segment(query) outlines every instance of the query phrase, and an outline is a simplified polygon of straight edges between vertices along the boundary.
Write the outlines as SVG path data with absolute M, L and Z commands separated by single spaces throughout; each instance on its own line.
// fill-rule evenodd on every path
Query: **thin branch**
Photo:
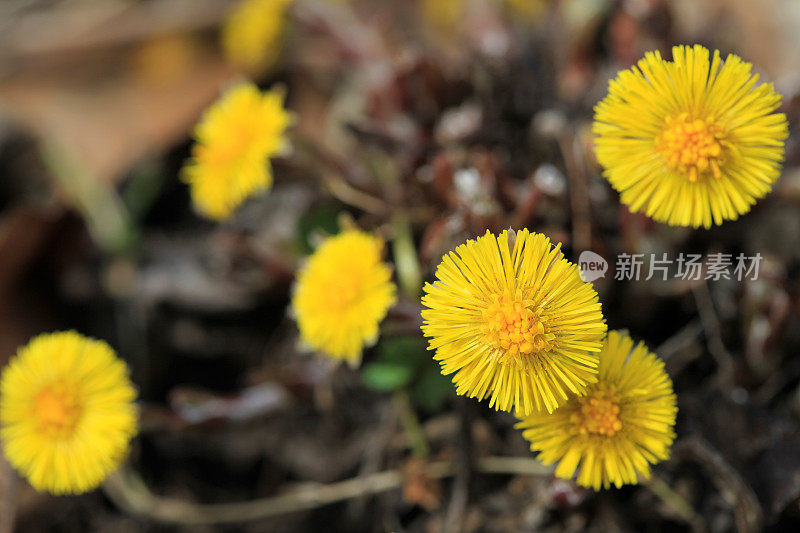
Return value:
M 365 477 L 379 471 L 382 466 L 387 448 L 391 437 L 398 423 L 398 414 L 391 404 L 387 404 L 382 410 L 380 428 L 375 438 L 369 440 L 364 451 L 364 459 L 358 473 L 358 477 Z M 367 498 L 363 496 L 354 498 L 349 502 L 347 512 L 348 516 L 361 516 L 366 508 Z
M 763 511 L 758 499 L 752 489 L 737 470 L 725 460 L 721 453 L 703 438 L 695 436 L 675 443 L 673 450 L 676 456 L 682 456 L 698 462 L 708 473 L 722 498 L 730 505 L 734 513 L 738 532 L 761 531 L 764 518 Z
M 320 178 L 324 186 L 331 195 L 346 204 L 371 214 L 384 215 L 390 212 L 390 207 L 384 200 L 358 189 L 349 183 L 346 178 L 346 170 L 344 164 L 336 158 L 327 153 L 314 142 L 299 134 L 295 134 L 292 139 L 292 146 L 297 153 L 309 159 L 307 166 L 309 172 L 312 176 Z M 299 156 L 294 159 L 303 160 Z
M 346 204 L 364 211 L 371 214 L 382 215 L 389 212 L 389 207 L 383 200 L 357 189 L 348 183 L 337 174 L 329 173 L 323 173 L 322 178 L 327 189 L 334 197 Z
M 580 251 L 589 250 L 591 246 L 591 230 L 590 199 L 588 190 L 586 170 L 583 162 L 577 153 L 580 149 L 577 145 L 577 138 L 574 132 L 569 132 L 559 137 L 558 143 L 561 150 L 569 183 L 570 204 L 572 215 L 572 233 L 573 249 Z
M 361 496 L 381 493 L 401 487 L 404 480 L 400 470 L 389 470 L 330 484 L 307 483 L 288 493 L 247 502 L 224 504 L 196 504 L 188 501 L 154 495 L 134 472 L 124 468 L 110 477 L 104 485 L 105 494 L 121 509 L 131 514 L 139 515 L 160 523 L 188 525 L 210 525 L 242 523 L 315 508 Z M 475 471 L 487 474 L 512 475 L 552 475 L 552 468 L 545 467 L 532 458 L 510 457 L 488 457 L 476 461 Z M 455 470 L 452 462 L 434 462 L 427 465 L 429 477 L 439 479 L 452 476 Z
M 458 437 L 460 442 L 454 460 L 455 473 L 452 485 L 450 501 L 445 516 L 442 533 L 453 533 L 462 531 L 465 512 L 469 501 L 469 489 L 472 476 L 472 461 L 473 445 L 472 438 L 473 416 L 473 403 L 465 397 L 459 397 L 457 406 L 460 420 Z
M 723 343 L 721 336 L 721 328 L 720 321 L 715 310 L 710 292 L 705 282 L 692 288 L 701 322 L 706 335 L 707 347 L 718 366 L 717 383 L 729 388 L 732 384 L 734 371 L 734 362 L 732 356 Z
M 684 349 L 696 339 L 703 331 L 703 327 L 701 323 L 695 319 L 691 321 L 657 347 L 655 351 L 662 360 L 667 360 Z
M 538 461 L 531 458 L 519 457 L 490 456 L 477 460 L 476 470 L 482 473 L 489 474 L 533 475 L 539 476 L 544 475 L 551 475 L 553 471 L 553 467 L 544 465 Z
M 647 482 L 643 483 L 653 494 L 659 498 L 682 518 L 685 522 L 691 526 L 693 531 L 705 531 L 707 527 L 704 520 L 695 510 L 689 502 L 671 488 L 667 483 L 654 474 Z

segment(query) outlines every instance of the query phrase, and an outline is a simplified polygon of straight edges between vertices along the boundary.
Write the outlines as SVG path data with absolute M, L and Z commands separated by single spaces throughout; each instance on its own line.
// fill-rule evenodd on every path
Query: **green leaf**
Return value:
M 338 217 L 341 209 L 332 204 L 327 204 L 321 206 L 306 213 L 301 216 L 298 222 L 297 233 L 298 246 L 303 254 L 309 254 L 313 252 L 312 237 L 315 233 L 321 233 L 329 235 L 336 235 L 339 231 Z
M 374 390 L 384 392 L 390 392 L 398 389 L 406 385 L 410 382 L 414 372 L 413 366 L 388 362 L 375 362 L 364 366 L 361 376 L 362 380 L 366 386 Z
M 411 394 L 415 404 L 422 409 L 429 413 L 433 413 L 439 411 L 448 399 L 454 397 L 454 386 L 449 377 L 442 375 L 438 365 L 432 361 L 430 365 L 426 365 L 420 376 L 411 387 Z
M 132 220 L 138 223 L 142 221 L 159 198 L 163 188 L 165 179 L 165 171 L 161 163 L 153 160 L 147 160 L 136 166 L 131 172 L 131 175 L 122 193 L 122 199 L 130 214 Z
M 426 348 L 426 342 L 423 338 L 415 336 L 402 336 L 398 337 L 387 338 L 381 342 L 379 349 L 378 361 L 385 362 L 389 362 L 407 365 L 411 367 L 417 367 L 426 360 L 430 359 L 430 355 Z

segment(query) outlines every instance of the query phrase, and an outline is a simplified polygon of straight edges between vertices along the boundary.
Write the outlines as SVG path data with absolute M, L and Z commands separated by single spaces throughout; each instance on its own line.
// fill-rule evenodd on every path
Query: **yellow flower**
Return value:
M 637 473 L 648 479 L 650 475 L 650 465 L 666 459 L 675 435 L 673 430 L 677 414 L 676 399 L 670 378 L 665 372 L 663 362 L 640 342 L 634 349 L 633 341 L 627 336 L 615 331 L 610 331 L 600 354 L 599 381 L 591 386 L 584 397 L 571 397 L 569 402 L 551 414 L 534 414 L 523 419 L 516 427 L 523 430 L 523 435 L 531 444 L 531 450 L 541 452 L 538 457 L 545 464 L 559 463 L 554 474 L 568 480 L 580 466 L 577 481 L 579 485 L 598 489 L 638 483 Z
M 429 349 L 434 349 L 444 375 L 455 373 L 453 380 L 457 387 L 457 393 L 481 400 L 490 396 L 490 406 L 507 411 L 514 409 L 524 414 L 545 409 L 550 413 L 568 398 L 567 391 L 582 394 L 587 384 L 596 380 L 597 358 L 606 329 L 597 295 L 591 285 L 581 281 L 578 267 L 564 258 L 559 245 L 552 247 L 548 238 L 524 229 L 515 233 L 504 231 L 497 237 L 490 233 L 461 245 L 445 256 L 436 271 L 437 281 L 424 287 L 423 334 L 430 338 Z
M 658 221 L 675 226 L 710 227 L 748 212 L 756 200 L 766 195 L 780 174 L 788 128 L 785 115 L 773 112 L 780 106 L 781 98 L 770 84 L 756 86 L 758 76 L 751 73 L 752 65 L 731 54 L 722 62 L 718 50 L 711 56 L 705 47 L 674 46 L 673 61 L 664 61 L 658 52 L 650 52 L 631 69 L 622 72 L 610 83 L 608 96 L 595 107 L 596 156 L 605 170 L 604 174 L 621 196 L 621 201 L 634 212 L 643 212 Z
M 284 93 L 279 88 L 262 93 L 254 84 L 246 83 L 232 88 L 208 109 L 195 130 L 196 141 L 192 150 L 192 157 L 183 168 L 183 178 L 189 184 L 193 203 L 201 214 L 211 219 L 222 220 L 230 217 L 237 207 L 255 193 L 270 188 L 273 180 L 270 159 L 286 148 L 285 131 L 291 121 L 291 116 L 283 107 Z
M 75 332 L 56 332 L 35 337 L 13 357 L 3 372 L 0 384 L 0 433 L 6 458 L 37 490 L 60 494 L 81 493 L 96 488 L 127 454 L 130 440 L 136 433 L 135 391 L 129 379 L 126 365 L 105 342 L 87 338 Z
M 517 15 L 528 21 L 535 21 L 539 20 L 548 8 L 548 0 L 504 0 L 504 1 L 515 15 Z
M 452 35 L 457 31 L 465 15 L 466 9 L 466 4 L 465 0 L 421 0 L 421 6 L 423 19 L 432 27 L 443 34 Z
M 199 46 L 192 38 L 179 34 L 167 34 L 169 35 L 156 36 L 142 43 L 135 52 L 132 58 L 132 71 L 137 80 L 150 87 L 164 88 L 176 84 L 187 77 L 190 71 L 195 65 L 200 53 Z
M 222 40 L 223 48 L 229 60 L 235 65 L 253 74 L 261 73 L 273 66 L 279 55 L 282 45 L 283 30 L 286 23 L 286 12 L 292 0 L 243 0 L 235 9 L 224 24 L 222 31 Z
M 391 281 L 391 269 L 381 261 L 383 242 L 378 238 L 358 230 L 347 230 L 325 240 L 299 271 L 292 303 L 302 341 L 311 348 L 336 359 L 344 360 L 353 365 L 359 364 L 363 346 L 374 344 L 378 336 L 378 326 L 396 300 L 396 287 Z

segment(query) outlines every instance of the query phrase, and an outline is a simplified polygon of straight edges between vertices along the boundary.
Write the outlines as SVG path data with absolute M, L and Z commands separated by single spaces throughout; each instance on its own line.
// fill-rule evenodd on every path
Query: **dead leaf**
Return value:
M 428 474 L 427 463 L 423 460 L 416 457 L 411 457 L 407 461 L 403 468 L 403 475 L 404 479 L 403 488 L 403 497 L 404 501 L 410 504 L 419 505 L 429 511 L 437 509 L 441 506 L 442 494 L 442 489 L 440 481 L 433 478 Z

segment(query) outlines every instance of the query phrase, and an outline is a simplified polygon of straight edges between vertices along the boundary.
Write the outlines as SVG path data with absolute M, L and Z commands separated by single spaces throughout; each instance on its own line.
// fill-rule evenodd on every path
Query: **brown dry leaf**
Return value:
M 429 475 L 426 461 L 417 457 L 410 457 L 403 467 L 403 498 L 406 503 L 419 505 L 429 511 L 437 509 L 441 506 L 442 494 L 442 489 L 440 481 L 433 478 Z
M 114 46 L 137 43 L 168 34 L 190 31 L 203 30 L 218 24 L 234 4 L 228 0 L 162 0 L 155 2 L 143 2 L 136 0 L 105 0 L 101 2 L 87 2 L 79 0 L 56 0 L 49 2 L 39 2 L 37 7 L 35 2 L 19 2 L 0 4 L 0 48 L 3 60 L 0 72 L 16 67 L 30 68 L 30 62 L 50 60 L 51 65 L 58 67 L 64 55 L 72 53 L 83 54 Z
M 0 70 L 0 109 L 11 121 L 33 133 L 38 139 L 55 146 L 76 162 L 92 177 L 109 182 L 117 180 L 139 160 L 149 154 L 162 152 L 184 138 L 203 110 L 237 76 L 219 55 L 205 50 L 190 32 L 217 22 L 225 14 L 217 2 L 191 2 L 193 8 L 180 11 L 176 7 L 183 3 L 173 0 L 169 2 L 124 4 L 93 9 L 72 4 L 59 8 L 62 24 L 56 24 L 55 14 L 38 12 L 20 17 L 15 24 L 26 29 L 25 37 L 11 31 L 1 41 L 6 68 Z
M 93 175 L 106 181 L 118 180 L 135 162 L 150 153 L 158 153 L 183 138 L 196 120 L 202 109 L 216 97 L 222 88 L 232 80 L 232 72 L 222 61 L 210 59 L 188 70 L 184 78 L 167 86 L 118 82 L 90 87 L 73 85 L 67 80 L 59 81 L 20 77 L 0 83 L 0 104 L 11 119 L 32 132 L 40 139 L 45 139 L 71 154 Z

